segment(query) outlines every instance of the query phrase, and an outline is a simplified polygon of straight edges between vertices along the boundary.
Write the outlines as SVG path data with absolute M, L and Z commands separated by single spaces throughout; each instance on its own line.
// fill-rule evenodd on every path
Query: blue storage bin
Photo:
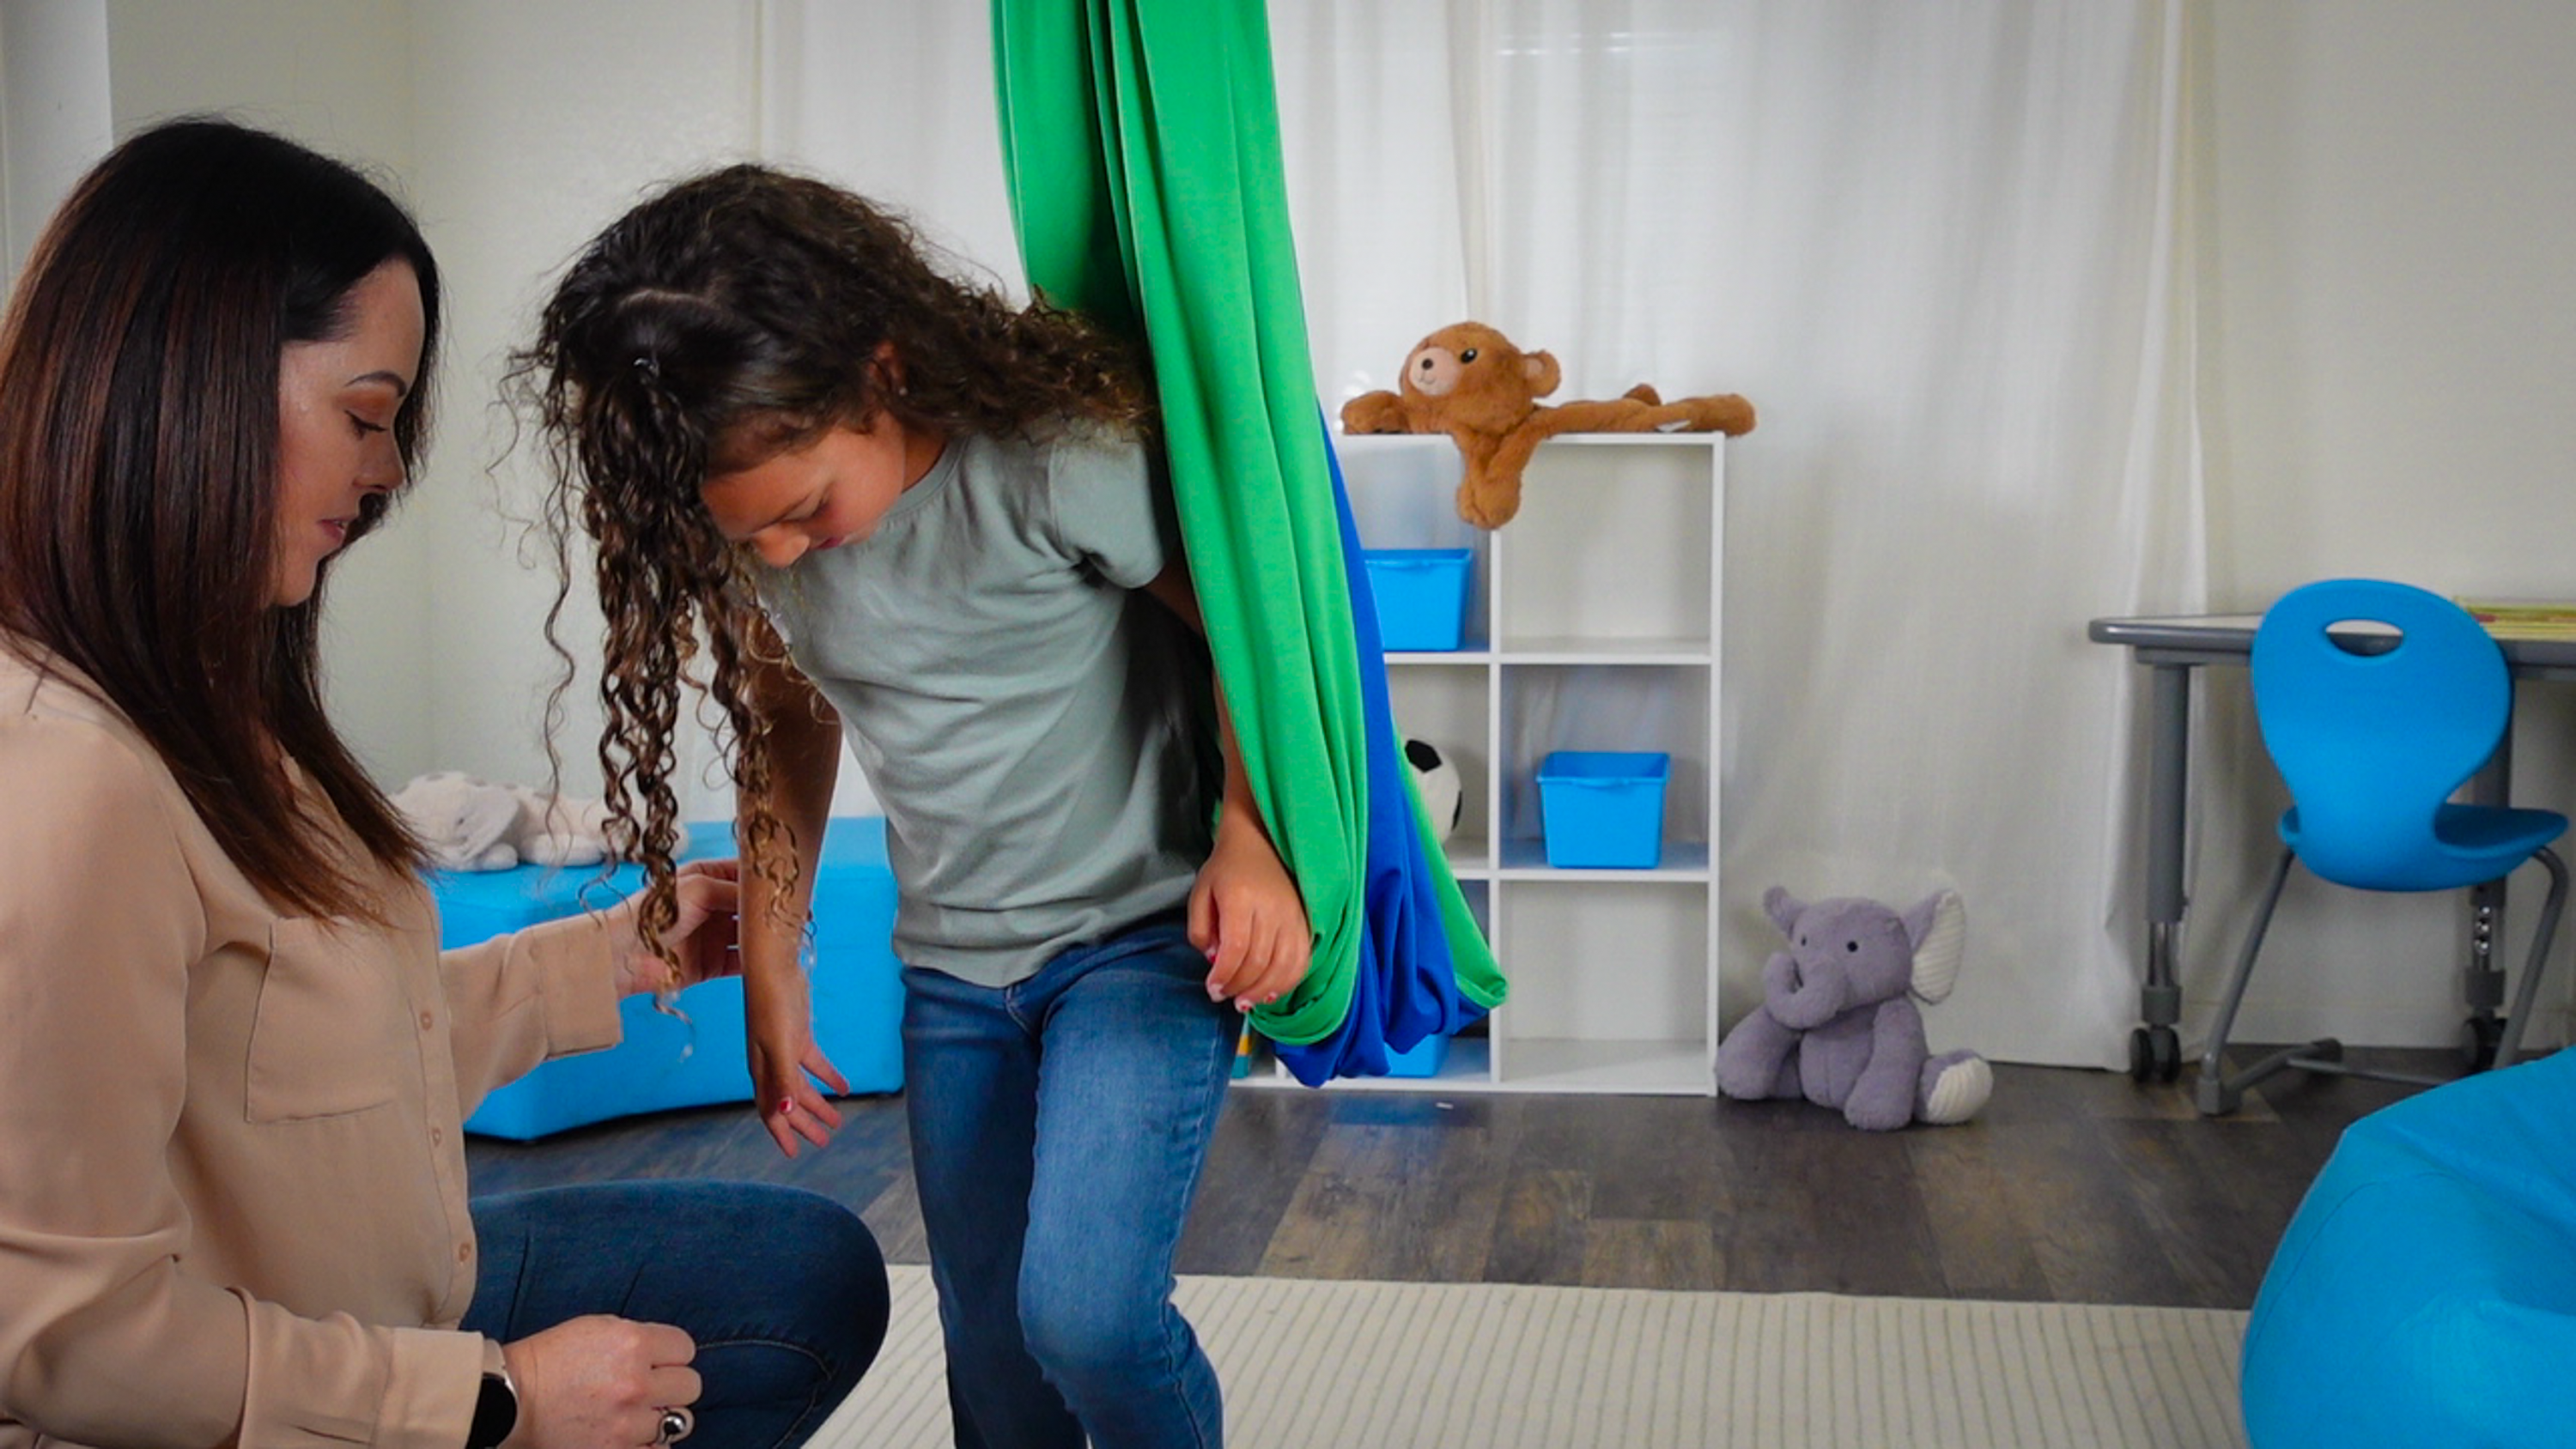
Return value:
M 738 978 L 701 983 L 679 994 L 674 1005 L 687 1019 L 662 1014 L 648 995 L 621 1001 L 623 1040 L 614 1049 L 555 1059 L 490 1094 L 464 1125 L 473 1133 L 522 1140 L 628 1114 L 751 1099 L 742 989 Z M 885 859 L 882 818 L 848 817 L 829 822 L 815 888 L 812 1020 L 817 1042 L 857 1093 L 892 1092 L 902 1087 L 900 969 L 889 949 L 896 893 Z M 641 886 L 642 868 L 622 865 L 603 884 L 594 866 L 433 875 L 429 881 L 440 908 L 443 947 L 460 946 L 615 900 Z M 729 821 L 692 824 L 681 859 L 716 858 L 734 853 Z
M 1457 651 L 1462 645 L 1473 552 L 1472 548 L 1364 550 L 1363 557 L 1377 611 L 1384 651 Z
M 1424 1038 L 1413 1048 L 1402 1052 L 1389 1051 L 1387 1076 L 1402 1078 L 1428 1078 L 1436 1076 L 1444 1063 L 1449 1040 L 1447 1036 L 1435 1033 Z
M 1660 863 L 1664 805 L 1671 756 L 1660 752 L 1557 751 L 1546 755 L 1537 771 L 1545 852 L 1548 865 L 1559 868 L 1652 868 Z

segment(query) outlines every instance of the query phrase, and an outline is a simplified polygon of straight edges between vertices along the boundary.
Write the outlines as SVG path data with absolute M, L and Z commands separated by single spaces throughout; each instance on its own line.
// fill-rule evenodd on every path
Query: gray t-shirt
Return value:
M 840 712 L 848 740 L 888 818 L 888 857 L 901 892 L 893 939 L 899 959 L 993 987 L 1027 979 L 1052 955 L 1183 904 L 1209 844 L 1213 759 L 1186 629 L 1141 588 L 1178 553 L 1168 500 L 1138 443 L 1079 429 L 1035 444 L 968 436 L 951 441 L 929 473 L 902 494 L 869 538 L 807 555 L 761 579 L 763 601 L 798 666 Z

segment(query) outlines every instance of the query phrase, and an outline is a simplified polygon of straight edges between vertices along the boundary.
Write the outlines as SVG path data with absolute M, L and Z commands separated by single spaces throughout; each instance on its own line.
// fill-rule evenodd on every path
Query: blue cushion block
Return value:
M 731 979 L 702 983 L 679 994 L 676 1017 L 659 1011 L 651 997 L 630 997 L 621 1004 L 624 1039 L 611 1050 L 556 1059 L 491 1094 L 465 1124 L 470 1132 L 522 1140 L 624 1115 L 751 1099 L 741 984 Z M 890 950 L 896 888 L 886 864 L 881 817 L 833 819 L 827 831 L 814 896 L 813 1024 L 818 1044 L 857 1093 L 898 1091 L 902 1084 L 899 1028 L 902 1002 L 899 968 Z M 596 869 L 525 867 L 510 871 L 433 875 L 430 882 L 442 915 L 442 945 L 453 947 L 613 901 L 641 886 L 641 867 L 622 866 L 603 883 Z M 684 860 L 722 856 L 733 849 L 729 822 L 691 825 Z
M 2242 1403 L 2254 1449 L 2304 1449 L 2308 1446 L 2564 1446 L 2576 1443 L 2576 1398 L 2566 1387 L 2576 1367 L 2576 1051 L 2465 1079 L 2413 1097 L 2353 1124 L 2304 1200 L 2275 1256 L 2252 1313 L 2242 1359 Z

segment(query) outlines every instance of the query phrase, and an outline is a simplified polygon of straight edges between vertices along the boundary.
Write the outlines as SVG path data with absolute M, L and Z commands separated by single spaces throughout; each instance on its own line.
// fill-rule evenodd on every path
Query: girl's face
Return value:
M 417 383 L 426 325 L 417 277 L 406 260 L 384 262 L 353 286 L 347 301 L 347 323 L 339 337 L 287 344 L 280 365 L 280 465 L 271 601 L 277 608 L 298 605 L 312 597 L 322 562 L 343 545 L 367 497 L 400 487 L 405 473 L 391 430 L 402 405 Z
M 863 426 L 838 425 L 813 442 L 772 455 L 755 466 L 709 476 L 700 493 L 721 534 L 730 542 L 748 545 L 770 568 L 786 568 L 809 552 L 868 538 L 904 491 L 925 476 L 941 452 L 941 439 L 909 428 L 882 411 Z

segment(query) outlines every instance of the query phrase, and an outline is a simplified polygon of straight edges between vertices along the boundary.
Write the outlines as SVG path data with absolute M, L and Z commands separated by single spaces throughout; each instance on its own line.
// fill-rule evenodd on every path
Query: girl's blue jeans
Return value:
M 888 1321 L 889 1289 L 877 1242 L 857 1216 L 831 1199 L 807 1191 L 760 1184 L 656 1181 L 591 1184 L 482 1197 L 471 1203 L 481 1253 L 476 1292 L 462 1327 L 507 1343 L 583 1315 L 606 1314 L 678 1326 L 695 1340 L 703 1390 L 687 1449 L 749 1449 L 802 1444 L 856 1384 L 880 1348 Z
M 955 1437 L 960 1449 L 1082 1449 L 1210 1449 L 1223 1443 L 1222 1406 L 1217 1378 L 1191 1327 L 1171 1302 L 1174 1256 L 1228 1082 L 1240 1017 L 1205 993 L 1208 961 L 1188 943 L 1180 918 L 1169 916 L 1052 958 L 1033 978 L 1002 989 L 975 986 L 935 971 L 907 967 L 904 1039 L 907 1101 L 914 1167 L 943 1325 Z

